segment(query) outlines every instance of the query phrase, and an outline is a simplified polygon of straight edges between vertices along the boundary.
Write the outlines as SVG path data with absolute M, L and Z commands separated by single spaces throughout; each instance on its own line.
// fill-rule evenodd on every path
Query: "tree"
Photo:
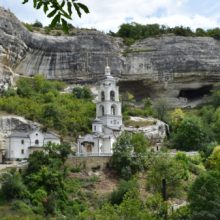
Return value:
M 119 184 L 118 188 L 111 193 L 110 201 L 113 205 L 115 204 L 119 205 L 122 202 L 125 195 L 125 194 L 135 188 L 137 188 L 137 181 L 133 180 L 127 180 L 129 181 L 121 180 Z
M 113 154 L 111 160 L 111 164 L 112 166 L 122 178 L 126 179 L 130 179 L 132 175 L 132 174 L 137 173 L 136 172 L 144 169 L 146 165 L 146 163 L 145 163 L 148 158 L 149 154 L 149 142 L 144 135 L 140 133 L 135 134 L 127 133 L 129 132 L 124 132 L 118 137 L 116 142 L 114 145 L 113 150 Z
M 170 158 L 168 155 L 164 154 L 159 155 L 155 155 L 155 156 L 151 162 L 150 166 L 148 167 L 147 178 L 147 188 L 151 190 L 152 192 L 161 193 L 162 191 L 162 180 L 165 179 L 167 184 L 167 196 L 170 197 L 176 197 L 180 194 L 183 181 L 187 179 L 187 175 L 186 168 L 183 163 L 182 163 L 174 158 Z
M 189 192 L 188 199 L 189 199 L 190 207 L 192 214 L 192 219 L 195 220 L 207 220 L 220 219 L 220 206 L 219 208 L 220 200 L 220 172 L 218 171 L 207 171 L 209 172 L 205 172 L 198 177 L 193 184 Z
M 71 20 L 72 18 L 72 9 L 74 8 L 77 13 L 77 14 L 80 18 L 82 14 L 82 10 L 85 13 L 89 13 L 89 9 L 86 5 L 81 3 L 76 0 L 64 0 L 60 1 L 56 0 L 33 0 L 33 7 L 36 9 L 43 9 L 44 13 L 46 14 L 48 18 L 53 18 L 51 22 L 51 27 L 55 27 L 58 23 L 61 23 L 64 31 L 68 33 L 69 28 L 68 26 L 67 19 Z M 23 0 L 22 4 L 26 4 L 30 0 Z
M 41 22 L 37 20 L 31 25 L 34 27 L 42 28 L 43 26 Z
M 157 99 L 153 106 L 154 113 L 157 118 L 161 120 L 166 120 L 167 116 L 167 111 L 169 107 L 167 100 L 163 98 L 158 98 L 160 99 Z
M 27 198 L 28 197 L 28 193 L 27 189 L 22 180 L 20 173 L 15 170 L 11 170 L 13 171 L 6 173 L 2 176 L 0 181 L 2 186 L 1 187 L 1 193 L 6 200 L 21 199 Z
M 209 157 L 207 163 L 207 167 L 211 169 L 213 169 L 220 170 L 220 146 L 216 146 L 213 151 L 211 155 Z
M 72 91 L 73 94 L 75 98 L 80 99 L 86 99 L 91 100 L 92 98 L 92 94 L 91 90 L 87 87 L 81 87 L 77 86 L 79 87 L 74 87 Z
M 177 129 L 177 128 L 183 119 L 184 119 L 185 115 L 183 111 L 179 108 L 176 108 L 171 114 L 171 123 L 172 127 L 174 130 Z
M 175 148 L 188 151 L 197 150 L 201 149 L 207 142 L 209 142 L 206 132 L 199 118 L 195 117 L 185 117 L 179 125 L 179 127 L 172 133 L 171 140 L 172 143 Z

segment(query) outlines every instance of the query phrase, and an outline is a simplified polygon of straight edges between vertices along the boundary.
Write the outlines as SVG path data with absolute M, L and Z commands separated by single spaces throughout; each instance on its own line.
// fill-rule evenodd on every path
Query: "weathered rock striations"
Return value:
M 38 73 L 42 73 L 49 79 L 58 79 L 70 82 L 94 82 L 100 79 L 104 74 L 103 70 L 107 60 L 112 69 L 112 74 L 120 79 L 120 88 L 131 91 L 136 97 L 140 99 L 148 95 L 152 97 L 165 96 L 169 98 L 173 104 L 180 105 L 187 105 L 187 101 L 192 101 L 200 99 L 211 90 L 213 84 L 220 81 L 220 41 L 207 37 L 197 37 L 165 36 L 141 40 L 129 47 L 124 46 L 121 39 L 111 37 L 100 32 L 89 30 L 80 32 L 74 36 L 48 36 L 27 31 L 14 15 L 0 7 L 0 72 L 2 79 L 6 76 L 11 79 L 8 75 L 12 74 L 11 69 L 16 73 L 20 75 L 32 76 Z

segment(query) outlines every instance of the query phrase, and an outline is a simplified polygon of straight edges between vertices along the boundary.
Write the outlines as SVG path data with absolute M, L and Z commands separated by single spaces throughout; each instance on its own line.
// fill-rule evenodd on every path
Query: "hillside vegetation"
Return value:
M 27 167 L 21 170 L 11 170 L 0 175 L 0 218 L 4 220 L 11 219 L 41 219 L 112 220 L 162 220 L 166 219 L 177 220 L 207 220 L 220 219 L 220 146 L 220 90 L 218 84 L 213 90 L 208 103 L 196 109 L 169 109 L 166 100 L 160 99 L 153 103 L 148 99 L 143 100 L 143 105 L 136 107 L 134 97 L 130 94 L 126 94 L 123 104 L 124 110 L 124 117 L 127 121 L 131 115 L 152 115 L 167 122 L 170 127 L 170 132 L 160 152 L 152 152 L 150 140 L 141 133 L 133 133 L 124 132 L 118 137 L 113 149 L 113 155 L 105 171 L 101 171 L 95 166 L 89 176 L 82 163 L 72 167 L 65 162 L 72 153 L 68 144 L 57 145 L 51 144 L 44 146 L 44 151 L 35 152 L 29 157 Z M 17 83 L 17 88 L 9 89 L 0 99 L 0 110 L 18 114 L 43 123 L 44 129 L 51 128 L 57 130 L 62 134 L 76 136 L 82 133 L 89 132 L 90 126 L 95 113 L 95 106 L 92 102 L 92 95 L 87 87 L 75 87 L 71 93 L 63 93 L 64 84 L 56 81 L 47 81 L 42 75 L 38 75 L 33 78 L 20 78 Z M 185 151 L 197 150 L 198 154 L 189 156 L 183 152 L 179 152 L 173 155 L 169 152 L 173 148 Z M 114 186 L 104 192 L 106 184 L 102 183 L 104 172 L 108 173 L 105 182 L 114 182 Z
M 124 39 L 125 44 L 130 45 L 136 41 L 142 39 L 150 37 L 156 37 L 160 36 L 164 34 L 173 34 L 179 36 L 183 36 L 204 37 L 212 37 L 218 39 L 220 39 L 220 28 L 217 28 L 205 30 L 201 28 L 198 28 L 194 31 L 190 29 L 190 27 L 177 26 L 172 28 L 169 27 L 164 25 L 154 24 L 148 24 L 144 25 L 133 22 L 134 23 L 130 23 L 122 24 L 119 29 L 116 33 L 110 31 L 110 35 L 117 37 L 120 37 Z
M 95 105 L 91 101 L 92 97 L 90 91 L 86 88 L 79 88 L 74 90 L 73 93 L 66 93 L 62 92 L 66 85 L 63 82 L 46 80 L 42 75 L 37 75 L 33 78 L 20 78 L 17 83 L 17 88 L 10 88 L 0 99 L 0 109 L 9 113 L 13 113 L 24 117 L 28 119 L 42 123 L 44 130 L 49 129 L 53 129 L 60 133 L 63 136 L 68 135 L 76 138 L 80 133 L 81 135 L 90 131 L 91 121 L 94 117 L 95 113 Z

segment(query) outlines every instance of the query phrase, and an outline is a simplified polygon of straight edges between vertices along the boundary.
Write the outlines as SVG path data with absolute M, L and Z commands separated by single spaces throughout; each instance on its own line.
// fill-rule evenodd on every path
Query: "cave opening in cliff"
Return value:
M 120 91 L 120 95 L 121 94 L 129 93 L 133 95 L 135 100 L 138 102 L 139 102 L 145 98 L 150 97 L 151 97 L 153 92 L 153 88 L 150 86 L 145 84 L 144 80 L 136 80 L 132 81 L 121 81 L 117 84 L 119 84 Z
M 212 85 L 206 85 L 199 88 L 195 89 L 184 89 L 180 90 L 178 97 L 179 98 L 186 98 L 190 101 L 192 101 L 200 99 L 204 97 L 205 96 L 209 96 L 211 93 L 211 91 L 213 87 Z

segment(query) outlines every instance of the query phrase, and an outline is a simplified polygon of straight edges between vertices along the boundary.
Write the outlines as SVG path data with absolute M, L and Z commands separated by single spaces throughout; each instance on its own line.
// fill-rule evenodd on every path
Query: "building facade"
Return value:
M 123 129 L 122 117 L 121 108 L 121 103 L 119 100 L 119 88 L 116 83 L 117 81 L 111 74 L 110 68 L 108 65 L 105 69 L 105 77 L 100 83 L 98 94 L 98 100 L 96 104 L 96 118 L 92 124 L 92 134 L 89 134 L 78 138 L 77 156 L 111 156 L 113 152 L 113 145 L 117 138 L 120 134 Z
M 51 133 L 44 133 L 37 129 L 38 130 L 27 132 L 15 132 L 10 135 L 7 140 L 6 158 L 10 160 L 23 159 L 25 159 L 29 157 L 29 155 L 33 153 L 34 151 L 42 149 L 43 146 L 50 142 L 56 144 L 60 144 L 60 139 L 58 135 Z

